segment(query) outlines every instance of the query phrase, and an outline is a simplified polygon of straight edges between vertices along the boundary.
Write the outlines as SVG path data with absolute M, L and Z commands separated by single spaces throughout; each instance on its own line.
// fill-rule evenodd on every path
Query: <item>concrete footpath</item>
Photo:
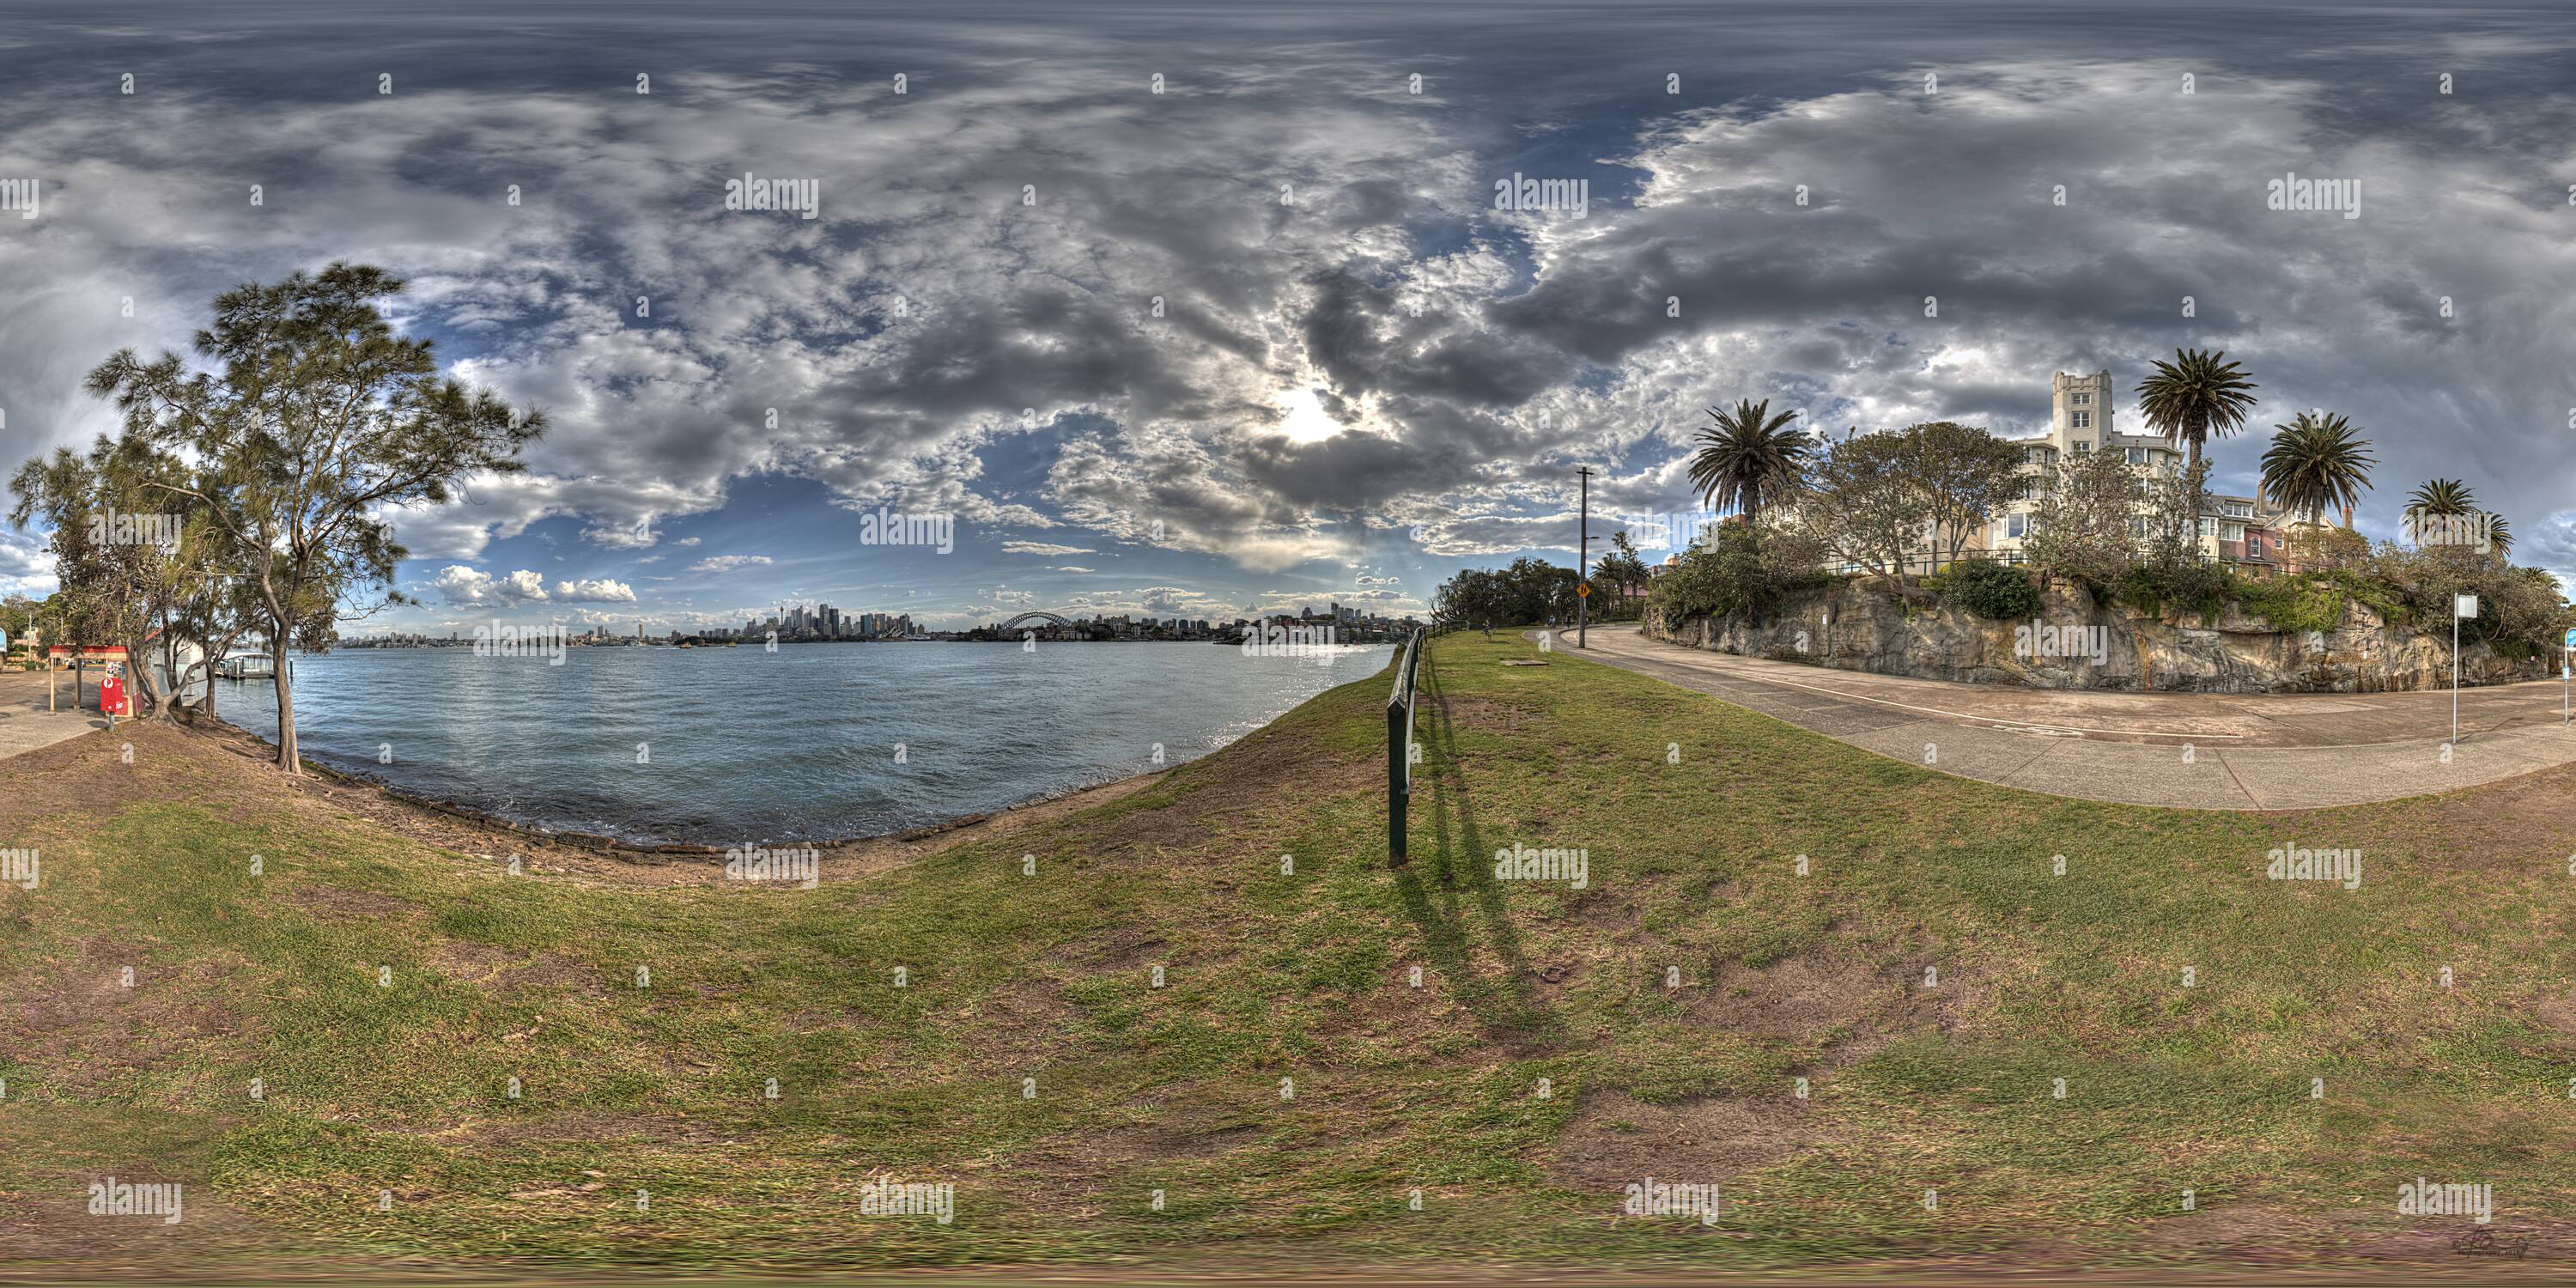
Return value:
M 61 711 L 48 711 L 47 678 L 44 672 L 0 671 L 0 760 L 94 730 L 107 728 L 107 719 L 95 711 L 72 710 L 72 687 L 70 675 L 61 676 L 58 698 Z
M 2205 809 L 2284 810 L 2360 803 L 2460 789 L 2576 761 L 2576 729 L 2561 723 L 2561 685 L 2555 680 L 2461 691 L 2461 743 L 2447 748 L 2451 693 L 2252 695 L 2035 690 L 1884 676 L 1734 656 L 1646 639 L 1632 625 L 1591 629 L 1588 649 L 1576 651 L 1571 631 L 1556 640 L 1556 651 L 1668 681 L 1909 764 L 2041 793 L 2131 804 Z

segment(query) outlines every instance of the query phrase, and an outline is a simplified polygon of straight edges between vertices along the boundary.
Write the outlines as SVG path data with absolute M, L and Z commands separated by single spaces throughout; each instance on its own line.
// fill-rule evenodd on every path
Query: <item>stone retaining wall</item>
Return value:
M 2281 632 L 2233 602 L 2213 618 L 2183 610 L 2152 617 L 2122 605 L 2100 606 L 2080 586 L 2046 588 L 2037 626 L 2080 630 L 2028 632 L 2033 623 L 1992 621 L 1945 602 L 1909 603 L 1879 584 L 1854 580 L 1791 595 L 1780 613 L 1765 622 L 1694 617 L 1672 630 L 1652 611 L 1642 628 L 1648 636 L 1723 652 L 1876 673 L 2046 688 L 2256 693 L 2404 691 L 2447 687 L 2451 681 L 2450 638 L 2391 626 L 2367 605 L 2350 602 L 2337 629 Z M 2461 648 L 2461 683 L 2491 684 L 2547 677 L 2553 672 L 2549 658 L 2502 658 L 2481 642 Z

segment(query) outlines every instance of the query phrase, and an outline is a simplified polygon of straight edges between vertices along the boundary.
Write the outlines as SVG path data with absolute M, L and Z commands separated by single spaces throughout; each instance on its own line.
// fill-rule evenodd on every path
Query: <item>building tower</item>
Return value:
M 2090 451 L 2111 440 L 2113 385 L 2107 369 L 2090 375 L 2053 374 L 2051 437 L 2063 452 Z

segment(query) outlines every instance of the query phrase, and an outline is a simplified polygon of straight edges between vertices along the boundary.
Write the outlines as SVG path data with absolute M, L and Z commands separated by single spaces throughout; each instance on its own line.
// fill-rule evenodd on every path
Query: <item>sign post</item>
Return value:
M 2570 703 L 2570 689 L 2571 675 L 2576 675 L 2576 628 L 2571 628 L 2565 634 L 2562 661 L 2562 724 L 2576 723 L 2576 706 Z
M 2452 745 L 2456 747 L 2460 740 L 2458 728 L 2459 660 L 2459 622 L 2465 618 L 2474 618 L 2478 612 L 2478 598 L 2475 594 L 2455 595 L 2454 614 L 2453 668 L 2454 674 L 2452 711 L 2453 721 Z

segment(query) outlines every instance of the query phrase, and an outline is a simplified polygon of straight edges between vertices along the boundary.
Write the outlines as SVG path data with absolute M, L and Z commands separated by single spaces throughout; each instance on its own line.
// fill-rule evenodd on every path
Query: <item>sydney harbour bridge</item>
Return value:
M 1076 626 L 1072 620 L 1051 612 L 1043 611 L 1031 611 L 1019 614 L 999 624 L 996 629 L 1007 632 L 1033 625 L 1043 625 L 1068 628 Z

